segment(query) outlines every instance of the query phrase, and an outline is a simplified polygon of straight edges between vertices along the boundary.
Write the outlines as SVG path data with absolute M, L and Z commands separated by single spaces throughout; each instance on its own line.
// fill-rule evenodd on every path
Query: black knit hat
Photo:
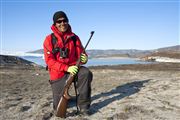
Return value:
M 62 11 L 56 11 L 58 12 L 54 13 L 53 17 L 54 25 L 58 19 L 60 18 L 64 18 L 68 21 L 66 22 L 69 22 L 68 18 L 64 12 Z

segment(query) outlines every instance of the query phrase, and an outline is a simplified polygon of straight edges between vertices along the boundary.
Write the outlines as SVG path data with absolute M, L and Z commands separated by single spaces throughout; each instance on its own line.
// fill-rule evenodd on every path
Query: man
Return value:
M 50 83 L 52 88 L 53 96 L 53 107 L 56 111 L 60 98 L 62 95 L 63 88 L 67 79 L 70 74 L 76 75 L 78 79 L 76 80 L 77 82 L 77 94 L 78 92 L 77 100 L 77 104 L 81 114 L 88 114 L 89 112 L 90 105 L 91 101 L 91 84 L 92 78 L 93 76 L 91 71 L 87 68 L 83 66 L 79 67 L 75 66 L 76 62 L 80 56 L 80 60 L 81 64 L 85 64 L 88 60 L 88 57 L 86 53 L 82 53 L 83 49 L 83 47 L 79 38 L 79 37 L 72 32 L 67 15 L 62 11 L 57 11 L 53 16 L 53 24 L 51 27 L 53 34 L 50 34 L 46 37 L 43 45 L 44 49 L 45 62 L 47 64 L 50 77 Z M 55 44 L 56 45 L 53 45 L 52 40 L 53 35 L 57 40 Z

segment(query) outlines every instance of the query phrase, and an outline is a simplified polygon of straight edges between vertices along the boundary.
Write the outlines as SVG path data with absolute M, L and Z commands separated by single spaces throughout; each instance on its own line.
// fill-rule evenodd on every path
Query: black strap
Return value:
M 56 50 L 54 48 L 57 41 L 57 39 L 54 34 L 55 33 L 51 33 L 51 38 L 52 50 L 53 56 Z M 48 70 L 48 65 L 46 65 L 46 70 Z
M 76 36 L 72 36 L 71 38 L 73 41 L 75 48 L 76 46 L 76 39 L 77 41 Z
M 55 45 L 57 41 L 57 39 L 55 35 L 53 34 L 55 33 L 51 33 L 51 42 L 54 50 Z

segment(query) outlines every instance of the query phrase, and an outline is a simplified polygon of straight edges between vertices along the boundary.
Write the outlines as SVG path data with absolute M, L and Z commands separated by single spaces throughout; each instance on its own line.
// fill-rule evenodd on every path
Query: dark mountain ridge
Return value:
M 175 45 L 177 46 L 172 46 L 160 48 L 152 50 L 146 50 L 130 49 L 118 49 L 120 50 L 114 49 L 109 49 L 105 50 L 97 49 L 86 50 L 86 51 L 90 58 L 106 57 L 141 57 L 149 55 L 156 53 L 161 53 L 165 54 L 167 51 L 170 55 L 171 52 L 176 53 L 180 53 L 180 45 Z M 37 50 L 29 52 L 27 53 L 36 53 L 43 54 L 43 49 L 38 49 L 40 50 Z
M 7 67 L 13 68 L 14 67 L 29 68 L 40 67 L 42 67 L 32 62 L 16 56 L 2 55 L 0 55 L 0 68 L 4 67 L 8 68 Z

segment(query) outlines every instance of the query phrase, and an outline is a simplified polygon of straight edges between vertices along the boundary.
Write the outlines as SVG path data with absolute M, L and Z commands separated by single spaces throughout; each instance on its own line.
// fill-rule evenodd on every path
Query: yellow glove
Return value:
M 73 75 L 76 75 L 78 71 L 78 67 L 76 66 L 70 66 L 67 71 L 68 72 Z
M 87 63 L 88 59 L 89 58 L 85 55 L 87 54 L 82 53 L 80 59 L 81 63 L 83 63 L 83 64 Z

